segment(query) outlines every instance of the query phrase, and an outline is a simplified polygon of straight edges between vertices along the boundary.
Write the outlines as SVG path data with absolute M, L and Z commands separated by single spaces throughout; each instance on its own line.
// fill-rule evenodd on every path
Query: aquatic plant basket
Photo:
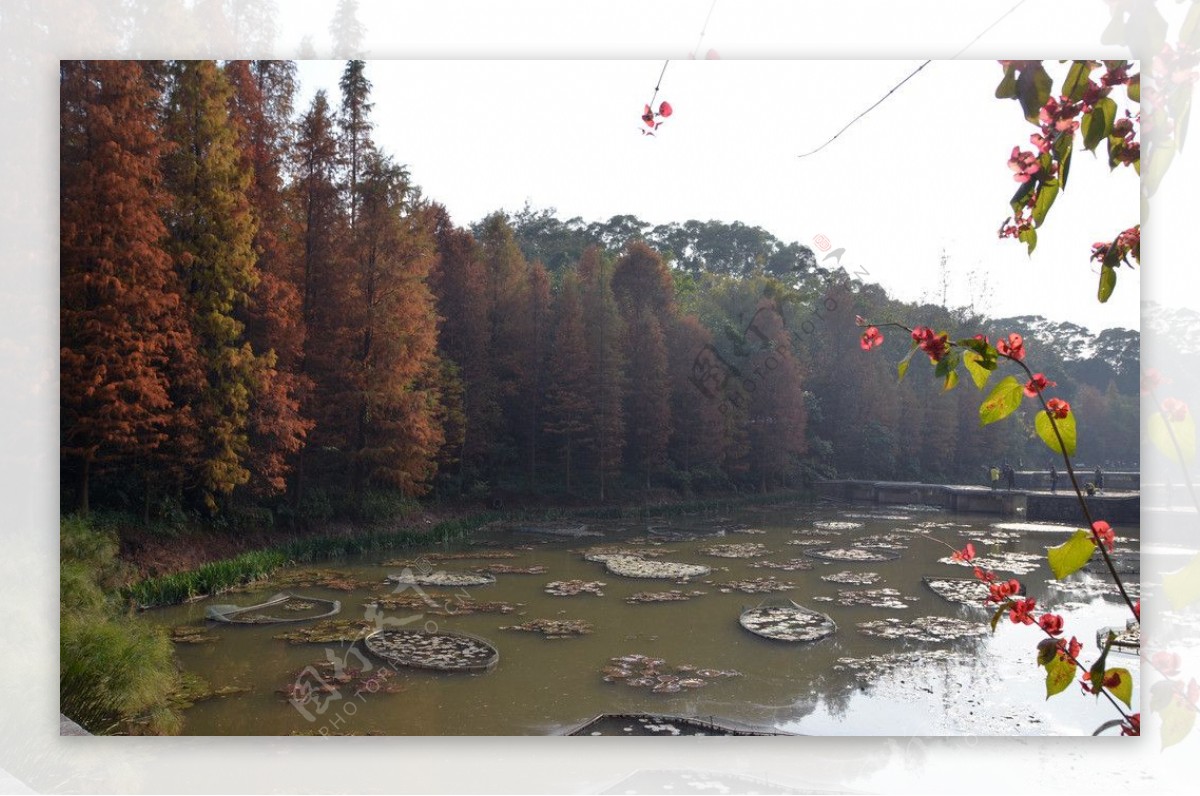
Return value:
M 438 570 L 424 573 L 407 569 L 403 572 L 398 574 L 390 574 L 386 577 L 389 582 L 404 585 L 428 586 L 453 588 L 462 587 L 473 587 L 493 584 L 497 581 L 494 575 L 487 573 Z
M 287 592 L 277 594 L 264 603 L 243 607 L 235 605 L 217 605 L 209 606 L 206 611 L 206 619 L 231 624 L 258 625 L 305 622 L 333 617 L 341 611 L 341 601 L 295 595 Z M 327 607 L 326 611 L 321 614 L 298 616 L 255 615 L 264 609 L 277 608 L 291 601 L 301 601 Z
M 827 638 L 837 633 L 837 626 L 833 619 L 826 614 L 803 606 L 791 600 L 767 603 L 744 610 L 739 617 L 739 625 L 752 634 L 775 641 L 794 642 L 816 642 Z
M 627 736 L 688 735 L 725 736 L 761 736 L 790 735 L 790 733 L 758 730 L 746 727 L 741 727 L 713 718 L 688 717 L 643 713 L 603 713 L 562 733 L 566 736 L 620 735 Z M 631 727 L 633 731 L 625 732 L 624 727 Z M 678 729 L 678 733 L 671 732 L 669 728 Z
M 390 663 L 405 667 L 448 672 L 465 672 L 488 671 L 499 663 L 499 652 L 489 640 L 468 633 L 451 631 L 430 633 L 420 630 L 385 628 L 374 632 L 365 637 L 364 645 L 369 652 Z

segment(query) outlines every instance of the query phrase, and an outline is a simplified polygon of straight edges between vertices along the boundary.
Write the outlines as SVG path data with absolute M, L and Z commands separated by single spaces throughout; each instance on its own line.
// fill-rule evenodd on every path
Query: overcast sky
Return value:
M 1138 222 L 1137 176 L 1129 168 L 1110 173 L 1105 160 L 1077 152 L 1068 186 L 1049 216 L 1032 259 L 1015 241 L 998 239 L 996 232 L 1010 211 L 1007 202 L 1017 186 L 1006 164 L 1014 144 L 1027 149 L 1033 126 L 1025 122 L 1016 103 L 993 98 L 1002 71 L 995 61 L 934 61 L 823 151 L 803 159 L 797 156 L 816 147 L 919 66 L 921 61 L 672 60 L 666 68 L 658 100 L 669 100 L 675 111 L 653 138 L 641 134 L 640 112 L 651 96 L 664 61 L 370 61 L 366 74 L 374 85 L 376 140 L 409 169 L 428 196 L 445 204 L 458 224 L 470 223 L 497 209 L 518 210 L 526 203 L 590 221 L 628 213 L 652 223 L 712 219 L 761 226 L 783 240 L 810 244 L 818 234 L 846 250 L 845 259 L 900 298 L 940 300 L 940 254 L 949 257 L 949 304 L 974 303 L 990 315 L 1039 314 L 1092 327 L 1138 326 L 1139 272 L 1124 269 L 1114 298 L 1105 306 L 1095 302 L 1097 268 L 1089 261 L 1090 245 Z M 335 101 L 343 61 L 301 63 L 302 108 L 317 88 L 325 88 Z

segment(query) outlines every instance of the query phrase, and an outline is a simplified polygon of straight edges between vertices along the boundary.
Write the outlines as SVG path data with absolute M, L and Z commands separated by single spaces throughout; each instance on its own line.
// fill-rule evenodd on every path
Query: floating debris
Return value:
M 461 572 L 440 570 L 426 573 L 406 569 L 402 572 L 390 574 L 386 577 L 389 582 L 405 586 L 472 587 L 492 584 L 497 581 L 493 575 L 475 572 Z
M 863 523 L 851 521 L 820 520 L 813 523 L 814 528 L 821 530 L 836 530 L 838 531 L 849 530 L 863 527 Z
M 334 600 L 326 600 L 318 598 L 300 598 L 285 592 L 275 595 L 266 602 L 251 606 L 241 607 L 234 605 L 212 605 L 206 609 L 206 619 L 219 622 L 234 624 L 269 624 L 288 623 L 321 619 L 335 615 L 341 611 L 341 602 Z M 272 610 L 276 609 L 297 612 L 317 610 L 322 612 L 314 615 L 289 617 L 260 612 L 264 609 Z
M 821 576 L 821 580 L 836 583 L 848 585 L 871 585 L 879 581 L 881 577 L 878 573 L 870 572 L 858 572 L 842 571 L 839 572 Z
M 910 606 L 904 601 L 916 602 L 919 598 L 911 597 L 905 597 L 895 588 L 885 588 L 862 590 L 843 590 L 839 591 L 837 600 L 839 604 L 847 606 L 862 605 L 882 609 L 906 609 Z
M 866 536 L 857 539 L 852 543 L 856 547 L 895 550 L 903 550 L 908 549 L 910 537 L 897 532 Z
M 221 640 L 219 635 L 209 632 L 207 628 L 197 625 L 185 625 L 171 628 L 170 637 L 172 642 L 184 644 L 194 644 L 213 643 Z
M 729 593 L 733 591 L 737 591 L 748 594 L 760 594 L 787 591 L 795 588 L 795 584 L 790 582 L 782 581 L 772 578 L 759 578 L 755 579 L 745 579 L 719 583 L 715 584 L 722 593 Z
M 836 671 L 850 671 L 861 684 L 873 684 L 899 670 L 919 666 L 923 667 L 931 663 L 958 663 L 961 659 L 961 653 L 950 650 L 911 650 L 859 658 L 849 657 L 839 658 L 832 668 Z
M 573 596 L 585 593 L 589 593 L 599 596 L 603 596 L 601 589 L 607 583 L 596 581 L 586 581 L 575 579 L 576 580 L 556 581 L 548 583 L 544 588 L 544 592 L 553 596 Z
M 686 601 L 693 597 L 707 594 L 707 592 L 696 590 L 686 593 L 679 590 L 652 592 L 642 591 L 625 598 L 625 602 L 632 604 L 652 603 Z
M 452 595 L 432 594 L 421 595 L 413 594 L 382 595 L 363 604 L 366 606 L 396 610 L 401 609 L 442 616 L 459 616 L 477 613 L 494 613 L 507 614 L 516 612 L 524 604 L 501 601 L 480 601 L 461 594 Z
M 673 562 L 651 561 L 635 556 L 608 555 L 604 561 L 606 569 L 611 573 L 625 577 L 684 580 L 709 574 L 711 570 L 708 566 Z
M 758 561 L 748 565 L 753 568 L 766 568 L 792 572 L 793 571 L 807 571 L 813 569 L 813 563 L 803 558 L 794 558 L 780 562 L 765 560 Z
M 587 525 L 583 524 L 569 525 L 553 525 L 531 524 L 520 526 L 515 530 L 522 533 L 574 538 L 593 537 L 603 537 L 603 532 L 595 530 L 589 530 Z
M 700 553 L 716 557 L 729 558 L 751 558 L 770 553 L 764 544 L 758 543 L 732 543 L 728 544 L 717 544 L 699 548 Z
M 1032 533 L 1070 534 L 1077 530 L 1078 526 L 1055 523 L 1033 522 L 1000 522 L 992 523 L 990 527 L 1004 531 L 1018 531 Z
M 451 560 L 479 560 L 510 559 L 517 558 L 517 553 L 510 550 L 494 551 L 471 550 L 465 551 L 442 553 L 422 553 L 415 558 L 401 559 L 394 559 L 382 562 L 379 566 L 388 567 L 419 567 L 427 563 Z
M 805 555 L 823 560 L 850 562 L 866 562 L 875 563 L 896 560 L 900 557 L 898 553 L 887 551 L 854 547 L 837 547 L 818 550 L 806 551 Z
M 371 653 L 398 665 L 444 671 L 475 671 L 489 669 L 499 661 L 499 653 L 491 643 L 484 639 L 469 634 L 444 631 L 435 633 L 428 633 L 416 630 L 384 629 L 365 637 L 364 644 Z
M 500 630 L 520 631 L 541 633 L 546 639 L 557 639 L 575 637 L 593 633 L 593 625 L 585 620 L 573 619 L 534 619 L 518 625 L 500 626 Z
M 170 707 L 176 710 L 183 710 L 193 707 L 196 703 L 216 698 L 222 698 L 250 692 L 250 687 L 230 685 L 213 688 L 209 683 L 199 676 L 185 671 L 180 673 L 179 685 L 168 695 L 167 700 Z
M 975 557 L 972 561 L 959 561 L 947 556 L 937 559 L 941 563 L 970 567 L 978 567 L 982 569 L 1021 575 L 1027 574 L 1036 570 L 1045 563 L 1045 555 L 1020 552 L 1004 552 Z
M 502 574 L 545 574 L 547 571 L 546 567 L 541 565 L 533 565 L 524 567 L 505 564 L 491 564 L 486 566 L 476 567 L 471 571 L 483 574 L 489 574 L 493 575 Z
M 740 616 L 739 623 L 743 628 L 754 634 L 771 639 L 791 642 L 820 640 L 836 633 L 837 626 L 829 616 L 789 601 L 788 605 L 762 606 L 744 611 Z
M 805 539 L 786 540 L 785 544 L 795 546 L 799 546 L 818 547 L 832 544 L 834 540 L 829 538 L 805 538 Z
M 990 592 L 987 584 L 977 579 L 969 578 L 949 578 L 926 576 L 921 579 L 929 589 L 942 598 L 950 602 L 978 607 L 983 607 Z
M 361 638 L 368 632 L 376 627 L 373 623 L 364 619 L 329 619 L 308 627 L 298 628 L 273 637 L 280 640 L 285 640 L 292 644 L 317 643 L 352 642 Z
M 688 663 L 670 667 L 665 660 L 640 654 L 630 654 L 610 659 L 610 664 L 602 668 L 600 672 L 605 682 L 622 682 L 628 686 L 636 688 L 647 688 L 656 693 L 676 693 L 683 689 L 703 688 L 715 679 L 742 676 L 735 670 L 722 670 L 697 667 Z M 673 672 L 668 672 L 667 668 L 673 668 Z
M 928 616 L 906 621 L 895 618 L 890 618 L 858 623 L 858 627 L 863 634 L 886 639 L 901 639 L 909 641 L 932 642 L 953 641 L 971 637 L 981 637 L 988 633 L 987 623 L 942 616 Z

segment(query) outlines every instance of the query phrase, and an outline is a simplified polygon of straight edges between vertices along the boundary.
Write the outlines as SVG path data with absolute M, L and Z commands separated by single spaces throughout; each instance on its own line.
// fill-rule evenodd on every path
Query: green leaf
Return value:
M 1100 694 L 1104 673 L 1106 670 L 1106 660 L 1112 645 L 1116 637 L 1115 633 L 1110 630 L 1107 635 L 1101 655 L 1092 666 L 1089 672 L 1091 685 L 1098 700 Z
M 1067 183 L 1073 151 L 1074 134 L 1070 134 L 1061 134 L 1056 141 L 1054 145 L 1054 149 L 1059 161 L 1059 171 L 1058 178 L 1061 186 L 1061 190 L 1065 190 Z
M 1196 719 L 1196 710 L 1182 699 L 1174 699 L 1158 712 L 1162 721 L 1160 732 L 1162 747 L 1164 749 L 1181 741 L 1190 733 L 1194 726 Z
M 1035 249 L 1037 244 L 1037 234 L 1035 229 L 1031 227 L 1021 231 L 1018 235 L 1018 240 L 1027 244 L 1027 252 L 1031 255 Z
M 960 356 L 955 350 L 949 350 L 937 363 L 935 369 L 935 376 L 944 378 L 956 370 L 959 362 Z
M 1140 103 L 1140 74 L 1132 76 L 1126 87 L 1127 91 L 1127 95 L 1130 100 L 1134 102 Z M 1195 11 L 1197 7 L 1193 6 L 1193 11 Z
M 981 427 L 1000 420 L 1009 415 L 1019 407 L 1023 396 L 1023 386 L 1012 376 L 1008 376 L 996 385 L 982 404 L 979 411 Z
M 1019 216 L 1031 191 L 1036 187 L 1036 181 L 1031 179 L 1021 183 L 1010 200 L 1010 206 L 1013 210 L 1015 216 Z
M 1088 86 L 1090 75 L 1096 64 L 1091 61 L 1081 61 L 1075 60 L 1072 65 L 1062 85 L 1061 93 L 1066 96 L 1070 102 L 1076 102 L 1081 99 Z
M 1115 288 L 1117 277 L 1116 269 L 1111 266 L 1102 266 L 1099 282 L 1098 294 L 1097 296 L 1100 303 L 1105 303 L 1111 296 Z
M 1035 429 L 1038 435 L 1053 452 L 1073 456 L 1076 448 L 1076 432 L 1075 413 L 1073 409 L 1063 418 L 1057 418 L 1052 421 L 1048 413 L 1043 410 L 1038 412 L 1035 421 Z M 1059 446 L 1059 436 L 1061 437 L 1066 450 Z M 1058 435 L 1057 437 L 1052 423 L 1057 425 Z
M 1018 76 L 1016 82 L 1016 93 L 1027 121 L 1037 124 L 1040 110 L 1046 103 L 1050 97 L 1053 81 L 1040 62 L 1035 67 L 1024 69 Z
M 1092 535 L 1086 530 L 1077 530 L 1067 541 L 1058 546 L 1048 549 L 1047 557 L 1049 565 L 1057 580 L 1062 580 L 1080 569 L 1090 560 L 1096 548 Z
M 898 375 L 898 381 L 903 381 L 913 357 L 918 349 L 918 345 L 914 344 L 911 350 L 901 362 L 897 365 Z
M 1016 98 L 1017 94 L 1016 69 L 1015 65 L 1010 64 L 1006 66 L 1004 75 L 1001 81 L 998 85 L 995 91 L 995 97 L 999 99 L 1007 99 Z
M 1047 699 L 1054 695 L 1062 692 L 1074 682 L 1075 674 L 1075 666 L 1065 658 L 1055 654 L 1052 659 L 1045 667 L 1047 672 L 1045 681 L 1046 685 Z
M 1096 146 L 1111 134 L 1117 111 L 1116 103 L 1110 97 L 1104 97 L 1097 102 L 1089 113 L 1084 115 L 1081 124 L 1085 149 L 1089 151 L 1094 151 Z
M 1105 681 L 1114 674 L 1120 677 L 1120 681 L 1116 684 L 1108 687 L 1109 692 L 1114 696 L 1126 704 L 1127 707 L 1132 707 L 1131 703 L 1133 683 L 1132 677 L 1129 671 L 1124 668 L 1112 668 L 1105 671 Z
M 957 385 L 959 378 L 957 370 L 950 370 L 946 375 L 942 391 L 947 392 L 955 388 Z
M 990 621 L 991 631 L 995 633 L 998 624 L 1003 615 L 1013 606 L 1013 601 L 1009 600 L 997 608 Z
M 1051 638 L 1047 638 L 1040 641 L 1037 646 L 1038 652 L 1038 665 L 1045 667 L 1053 658 L 1057 657 L 1058 645 L 1056 640 Z
M 1059 193 L 1059 182 L 1055 179 L 1051 178 L 1041 184 L 1032 214 L 1032 218 L 1036 226 L 1040 226 L 1043 222 Z
M 983 358 L 980 354 L 974 351 L 969 351 L 963 355 L 963 361 L 967 370 L 971 376 L 974 383 L 979 390 L 983 390 L 991 375 L 991 371 L 982 364 Z

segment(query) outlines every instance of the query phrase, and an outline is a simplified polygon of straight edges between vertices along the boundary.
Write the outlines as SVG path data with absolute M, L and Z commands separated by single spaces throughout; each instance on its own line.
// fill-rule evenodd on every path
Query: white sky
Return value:
M 892 294 L 905 299 L 940 298 L 938 258 L 944 249 L 950 264 L 949 303 L 968 304 L 969 274 L 987 289 L 990 301 L 975 304 L 994 316 L 1034 313 L 1100 328 L 1138 325 L 1139 272 L 1123 269 L 1116 293 L 1106 306 L 1095 302 L 1097 270 L 1088 260 L 1091 245 L 1137 223 L 1137 175 L 1127 168 L 1110 174 L 1105 161 L 1077 151 L 1068 187 L 1050 214 L 1032 259 L 1021 244 L 995 237 L 1016 185 L 1006 164 L 1014 144 L 1029 150 L 1028 135 L 1036 129 L 1022 118 L 1017 103 L 992 97 L 1002 72 L 995 61 L 935 61 L 823 151 L 800 159 L 912 71 L 921 61 L 721 60 L 671 60 L 658 95 L 676 109 L 653 138 L 641 135 L 639 115 L 662 69 L 662 61 L 531 61 L 371 61 L 366 72 L 374 87 L 376 140 L 409 169 L 428 196 L 445 204 L 458 224 L 470 223 L 498 208 L 556 207 L 562 219 L 578 215 L 591 222 L 627 212 L 651 223 L 714 219 L 760 226 L 782 239 L 810 244 L 818 233 L 846 251 L 845 263 L 863 267 Z M 343 61 L 302 63 L 302 108 L 316 88 L 326 88 L 335 102 Z

